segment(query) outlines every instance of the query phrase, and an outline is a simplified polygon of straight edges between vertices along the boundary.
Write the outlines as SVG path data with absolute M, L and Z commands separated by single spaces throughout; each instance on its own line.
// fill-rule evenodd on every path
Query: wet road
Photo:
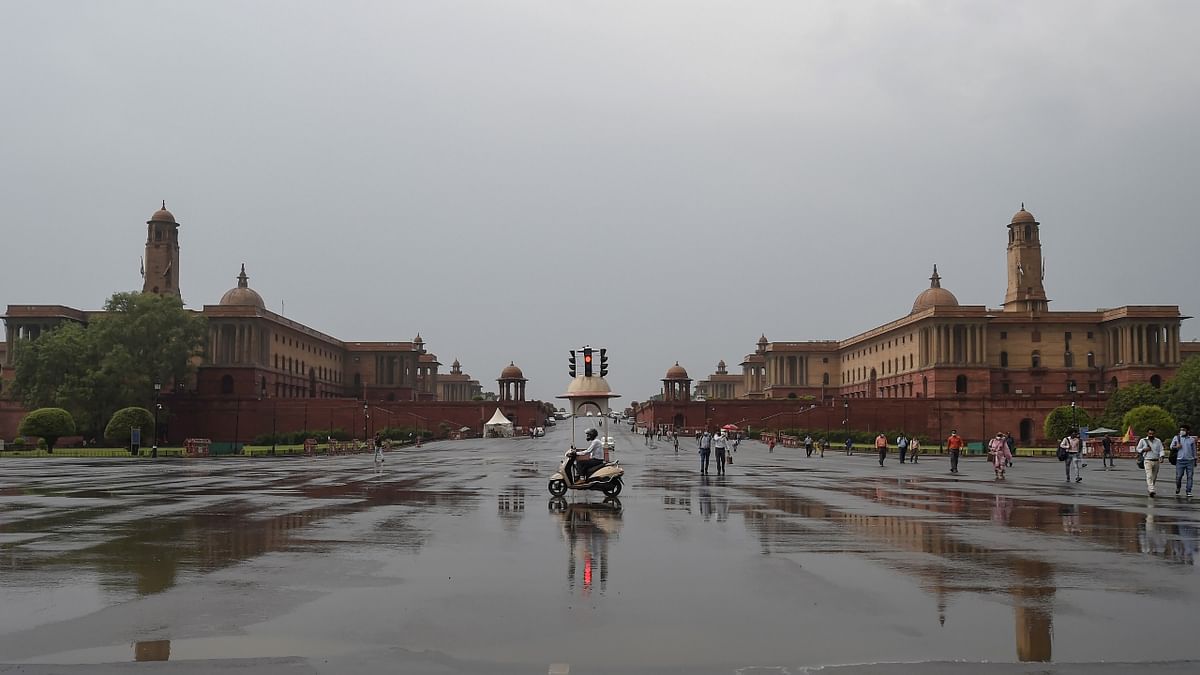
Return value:
M 682 441 L 678 455 L 662 440 L 649 450 L 640 438 L 617 432 L 618 455 L 629 474 L 618 504 L 591 492 L 551 501 L 545 486 L 569 433 L 561 428 L 540 439 L 443 442 L 392 453 L 378 472 L 368 456 L 149 462 L 128 460 L 5 460 L 0 463 L 0 665 L 0 673 L 122 673 L 151 660 L 161 672 L 350 673 L 610 673 L 795 673 L 822 666 L 835 673 L 979 673 L 1110 672 L 1194 672 L 1200 518 L 1197 505 L 1162 496 L 1151 503 L 1131 461 L 1108 473 L 1088 467 L 1083 484 L 1067 484 L 1057 461 L 1020 459 L 1001 484 L 983 460 L 969 459 L 956 477 L 941 458 L 881 468 L 871 456 L 804 458 L 802 451 L 744 443 L 726 477 L 700 478 L 692 441 Z M 1169 464 L 1159 494 L 1173 493 Z

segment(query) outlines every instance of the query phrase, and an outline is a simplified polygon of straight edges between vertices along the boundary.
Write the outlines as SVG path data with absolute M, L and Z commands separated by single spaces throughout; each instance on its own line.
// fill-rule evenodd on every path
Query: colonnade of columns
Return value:
M 504 401 L 524 401 L 526 393 L 526 380 L 498 380 L 499 388 L 499 400 Z
M 1171 324 L 1132 322 L 1111 329 L 1107 332 L 1108 350 L 1111 362 L 1115 364 L 1141 365 L 1176 364 L 1180 362 L 1180 326 L 1176 323 Z
M 986 327 L 978 324 L 937 324 L 932 326 L 922 329 L 921 358 L 921 366 L 948 364 L 986 364 L 987 356 Z
M 691 380 L 663 380 L 663 399 L 666 401 L 683 401 L 685 402 L 690 400 Z
M 268 333 L 248 322 L 239 322 L 235 323 L 211 324 L 209 330 L 210 361 L 215 364 L 236 364 L 265 365 L 267 361 L 266 348 Z
M 748 394 L 761 394 L 765 389 L 766 370 L 764 366 L 752 365 L 743 367 L 744 386 Z
M 799 355 L 779 355 L 768 358 L 769 381 L 771 385 L 788 385 L 803 386 L 808 384 L 808 357 Z

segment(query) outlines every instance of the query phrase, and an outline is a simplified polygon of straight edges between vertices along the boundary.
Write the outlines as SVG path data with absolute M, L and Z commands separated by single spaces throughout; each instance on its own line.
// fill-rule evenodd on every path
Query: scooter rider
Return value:
M 604 464 L 602 443 L 598 438 L 598 431 L 594 428 L 589 428 L 585 433 L 585 438 L 590 442 L 586 449 L 574 450 L 572 454 L 574 459 L 577 479 L 581 479 L 585 477 L 593 470 Z

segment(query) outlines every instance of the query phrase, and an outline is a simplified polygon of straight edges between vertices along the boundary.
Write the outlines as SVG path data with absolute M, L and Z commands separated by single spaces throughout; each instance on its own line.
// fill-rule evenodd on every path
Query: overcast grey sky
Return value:
M 1133 303 L 1179 304 L 1186 314 L 1200 314 L 1195 268 L 1200 207 L 1199 2 L 700 2 L 526 2 L 55 2 L 8 0 L 0 5 L 0 240 L 3 244 L 0 303 L 57 303 L 96 309 L 112 291 L 137 289 L 146 220 L 163 198 L 182 224 L 181 289 L 189 307 L 216 303 L 243 263 L 270 308 L 345 340 L 409 339 L 419 331 L 446 365 L 457 357 L 488 389 L 509 359 L 524 368 L 531 397 L 550 398 L 566 389 L 566 350 L 586 342 L 610 347 L 611 383 L 627 402 L 657 393 L 663 372 L 677 360 L 699 380 L 723 358 L 734 368 L 762 332 L 773 340 L 844 338 L 907 313 L 937 262 L 945 285 L 965 304 L 1000 305 L 1005 287 L 1005 226 L 1022 201 L 1041 223 L 1052 309 L 1084 309 Z M 1184 338 L 1200 338 L 1200 321 L 1184 323 Z M 1187 258 L 1193 269 L 1186 277 L 1171 257 Z

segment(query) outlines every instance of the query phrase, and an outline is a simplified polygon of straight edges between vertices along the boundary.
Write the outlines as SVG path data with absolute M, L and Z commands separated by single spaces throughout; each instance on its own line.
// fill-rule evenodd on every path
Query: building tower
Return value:
M 527 380 L 520 369 L 511 360 L 509 365 L 503 369 L 497 381 L 499 388 L 499 401 L 525 401 L 525 392 Z
M 144 281 L 142 293 L 180 296 L 178 281 L 179 277 L 179 252 L 178 231 L 179 225 L 172 213 L 165 209 L 165 200 L 161 209 L 155 212 L 147 222 L 148 232 L 142 269 Z
M 691 382 L 686 370 L 678 362 L 668 369 L 662 381 L 663 385 L 662 397 L 664 401 L 683 402 L 690 402 Z
M 1022 202 L 1021 208 L 1013 217 L 1008 227 L 1009 231 L 1007 250 L 1007 271 L 1008 283 L 1003 308 L 1006 312 L 1035 312 L 1046 311 L 1048 302 L 1043 285 L 1044 273 L 1040 242 L 1039 225 L 1032 214 L 1026 211 Z

